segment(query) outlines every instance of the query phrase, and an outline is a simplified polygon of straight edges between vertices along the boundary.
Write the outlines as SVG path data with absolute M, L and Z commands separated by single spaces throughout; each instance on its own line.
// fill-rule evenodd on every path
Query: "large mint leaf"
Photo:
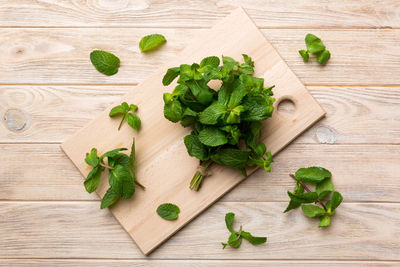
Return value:
M 108 76 L 116 74 L 120 65 L 120 61 L 118 57 L 117 57 L 111 53 L 105 51 L 97 50 L 93 50 L 90 55 L 90 59 L 95 68 L 100 72 Z

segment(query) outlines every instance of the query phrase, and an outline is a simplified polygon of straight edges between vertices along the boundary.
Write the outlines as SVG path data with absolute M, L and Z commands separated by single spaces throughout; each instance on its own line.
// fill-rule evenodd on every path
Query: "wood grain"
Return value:
M 146 192 L 137 192 L 131 199 L 117 202 L 111 209 L 112 213 L 146 256 L 204 210 L 246 178 L 239 171 L 217 165 L 212 165 L 209 171 L 213 173 L 202 186 L 202 190 L 195 192 L 188 189 L 188 181 L 194 174 L 199 165 L 199 160 L 193 157 L 189 157 L 182 138 L 190 133 L 191 129 L 186 129 L 165 119 L 163 112 L 163 99 L 153 97 L 161 92 L 161 81 L 166 69 L 178 65 L 184 59 L 197 62 L 211 54 L 220 54 L 229 55 L 237 59 L 241 57 L 244 49 L 253 60 L 260 63 L 254 70 L 254 75 L 276 85 L 274 96 L 276 100 L 275 105 L 286 99 L 290 99 L 297 106 L 292 118 L 287 118 L 276 112 L 263 124 L 262 139 L 273 156 L 304 131 L 326 114 L 291 70 L 242 9 L 237 9 L 233 13 L 217 24 L 210 30 L 194 39 L 174 60 L 158 70 L 120 100 L 114 106 L 124 101 L 140 105 L 139 113 L 143 123 L 139 132 L 134 134 L 136 141 L 137 173 L 141 181 L 146 187 Z M 101 153 L 117 147 L 129 147 L 132 142 L 132 128 L 126 127 L 117 132 L 117 122 L 108 116 L 113 104 L 91 122 L 62 144 L 62 148 L 85 178 L 91 170 L 84 161 L 85 153 L 95 146 Z M 172 222 L 164 220 L 154 212 L 161 203 L 175 203 L 181 210 L 178 220 Z M 102 182 L 96 192 L 103 198 L 110 185 Z M 252 174 L 256 168 L 248 168 L 247 175 Z M 176 83 L 167 88 L 172 91 Z
M 259 170 L 224 197 L 220 201 L 252 201 L 256 202 L 269 201 L 288 201 L 286 191 L 293 189 L 294 183 L 287 175 L 304 166 L 319 165 L 327 168 L 332 171 L 336 188 L 343 194 L 346 201 L 355 202 L 368 202 L 372 201 L 385 202 L 399 202 L 400 180 L 398 169 L 400 165 L 400 146 L 396 145 L 307 145 L 292 144 L 276 156 L 270 173 Z M 0 200 L 99 200 L 95 194 L 90 195 L 84 190 L 82 176 L 61 150 L 58 144 L 2 144 L 0 148 L 0 162 L 4 168 L 0 168 L 0 179 L 1 183 Z
M 37 142 L 62 142 L 93 119 L 108 106 L 119 99 L 124 94 L 131 90 L 134 86 L 25 86 L 17 85 L 15 86 L 0 86 L 0 117 L 4 117 L 8 110 L 19 110 L 21 113 L 14 113 L 0 124 L 0 143 Z M 400 136 L 400 86 L 391 87 L 357 86 L 348 87 L 334 86 L 307 86 L 308 89 L 327 113 L 326 117 L 296 139 L 295 143 L 327 143 L 346 144 L 363 143 L 386 144 L 400 144 Z M 14 123 L 20 114 L 24 114 L 25 126 L 16 130 Z M 292 113 L 282 114 L 291 117 Z
M 298 210 L 286 214 L 282 213 L 287 203 L 221 203 L 220 201 L 175 235 L 151 255 L 148 259 L 249 259 L 253 260 L 272 259 L 355 260 L 365 259 L 374 260 L 400 260 L 400 204 L 355 204 L 345 203 L 340 206 L 332 221 L 332 225 L 327 229 L 318 229 L 318 221 L 307 218 Z M 99 211 L 98 203 L 88 202 L 0 202 L 0 258 L 67 258 L 138 259 L 144 257 L 129 237 L 116 222 L 108 210 Z M 228 238 L 229 233 L 225 226 L 224 215 L 231 210 L 237 216 L 234 227 L 241 225 L 256 235 L 265 235 L 269 238 L 267 244 L 256 246 L 244 241 L 239 250 L 229 249 L 223 250 L 220 243 Z
M 159 266 L 166 267 L 174 267 L 178 266 L 189 267 L 221 267 L 266 266 L 274 266 L 281 267 L 292 266 L 301 267 L 318 266 L 357 267 L 361 266 L 370 267 L 380 267 L 395 266 L 399 264 L 400 262 L 396 261 L 315 261 L 299 260 L 295 261 L 285 260 L 287 261 L 279 260 L 160 260 L 146 259 L 130 260 L 78 259 L 13 259 L 1 260 L 0 258 L 0 264 L 7 264 L 4 266 L 13 267 L 22 267 L 27 266 L 31 267 L 50 266 L 71 266 L 76 267 L 99 266 L 112 267 L 110 266 L 121 267 L 155 267 Z
M 141 82 L 151 74 L 158 67 L 174 60 L 177 53 L 183 49 L 189 41 L 207 30 L 191 29 L 172 29 L 156 28 L 144 29 L 131 28 L 103 29 L 47 28 L 45 29 L 0 29 L 0 57 L 2 61 L 0 67 L 0 84 L 136 84 Z M 321 38 L 331 52 L 332 57 L 326 66 L 322 67 L 313 59 L 305 65 L 297 51 L 305 47 L 304 36 L 311 30 L 301 29 L 266 29 L 261 31 L 278 51 L 289 66 L 306 85 L 358 85 L 362 84 L 379 85 L 387 85 L 400 84 L 400 66 L 399 62 L 400 54 L 400 30 L 337 30 L 333 29 L 313 30 L 312 32 Z M 114 53 L 121 58 L 121 67 L 118 74 L 110 77 L 98 73 L 90 63 L 89 54 L 93 49 L 103 49 Z M 164 34 L 168 41 L 161 49 L 149 54 L 139 53 L 138 42 L 142 36 L 155 32 Z M 256 62 L 256 66 L 262 63 Z
M 54 26 L 99 27 L 121 26 L 128 27 L 172 27 L 176 28 L 187 27 L 210 27 L 239 6 L 244 7 L 258 27 L 268 27 L 281 28 L 285 27 L 306 28 L 331 27 L 339 28 L 360 27 L 400 27 L 398 16 L 400 9 L 398 1 L 394 0 L 378 1 L 356 0 L 338 1 L 288 0 L 284 2 L 277 0 L 255 0 L 251 1 L 237 0 L 228 0 L 180 1 L 176 0 L 168 1 L 152 0 L 102 1 L 91 0 L 87 1 L 81 0 L 77 1 L 61 0 L 13 0 L 13 1 L 0 1 L 0 26 L 25 26 L 29 27 L 36 26 L 50 27 Z

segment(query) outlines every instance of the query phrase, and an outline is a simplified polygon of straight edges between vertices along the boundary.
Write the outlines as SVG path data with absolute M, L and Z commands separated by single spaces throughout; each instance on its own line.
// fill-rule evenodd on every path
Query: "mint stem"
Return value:
M 205 176 L 202 172 L 198 171 L 196 171 L 190 183 L 190 185 L 189 187 L 191 190 L 198 191 L 201 186 L 202 183 Z M 205 172 L 211 164 L 213 162 L 210 160 L 206 160 L 208 161 L 201 161 L 200 166 L 204 168 Z
M 123 116 L 118 128 L 118 132 L 119 131 L 122 125 L 127 113 L 126 112 Z
M 288 175 L 293 178 L 296 182 L 300 183 L 307 192 L 311 192 L 311 191 L 304 182 L 300 181 L 295 178 L 295 175 L 291 174 Z M 325 205 L 322 201 L 321 199 L 317 198 L 317 200 L 322 207 L 323 207 L 326 212 L 327 210 L 327 209 Z
M 113 170 L 114 170 L 114 168 L 102 163 L 99 163 L 99 165 L 108 169 Z

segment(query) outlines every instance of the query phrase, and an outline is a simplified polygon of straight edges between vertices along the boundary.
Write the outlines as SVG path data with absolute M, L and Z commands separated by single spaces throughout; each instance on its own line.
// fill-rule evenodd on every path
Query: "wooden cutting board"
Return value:
M 222 166 L 212 166 L 212 176 L 206 178 L 199 192 L 188 190 L 189 183 L 198 165 L 198 160 L 188 155 L 182 138 L 191 131 L 178 124 L 172 123 L 163 117 L 163 92 L 171 92 L 176 84 L 164 88 L 161 82 L 162 78 L 168 68 L 200 61 L 204 57 L 214 55 L 218 56 L 225 55 L 241 61 L 242 53 L 248 54 L 255 62 L 255 76 L 265 78 L 265 86 L 276 85 L 274 92 L 276 100 L 275 106 L 283 100 L 290 99 L 295 105 L 295 111 L 289 119 L 275 110 L 274 115 L 264 123 L 263 138 L 269 151 L 275 154 L 283 148 L 297 136 L 322 117 L 325 113 L 284 61 L 253 23 L 241 7 L 225 18 L 214 27 L 198 36 L 177 56 L 122 98 L 116 105 L 124 101 L 137 104 L 142 122 L 142 128 L 138 134 L 126 124 L 117 132 L 120 119 L 112 119 L 107 115 L 113 105 L 108 108 L 94 120 L 61 145 L 63 149 L 84 176 L 86 177 L 91 168 L 84 162 L 85 153 L 95 146 L 101 153 L 119 147 L 130 147 L 133 135 L 136 137 L 137 175 L 140 182 L 146 186 L 146 191 L 137 189 L 132 199 L 120 201 L 110 210 L 124 228 L 134 240 L 143 253 L 147 255 L 163 242 L 230 190 L 245 179 L 239 172 Z M 181 211 L 177 221 L 165 221 L 155 213 L 159 204 L 170 202 L 179 206 Z M 97 192 L 102 198 L 108 187 L 107 172 L 105 172 Z M 252 173 L 255 169 L 248 171 Z

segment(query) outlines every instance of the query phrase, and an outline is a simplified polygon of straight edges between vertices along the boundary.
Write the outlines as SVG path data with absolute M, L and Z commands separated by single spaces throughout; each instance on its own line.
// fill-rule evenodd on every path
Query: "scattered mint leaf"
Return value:
M 135 114 L 130 112 L 136 112 L 138 109 L 137 105 L 131 104 L 129 106 L 127 102 L 124 102 L 119 105 L 112 108 L 109 114 L 110 117 L 121 116 L 122 114 L 122 119 L 118 128 L 119 131 L 124 121 L 126 120 L 127 122 L 134 130 L 139 131 L 141 126 L 141 121 L 139 117 Z
M 329 51 L 330 50 L 325 50 L 321 52 L 322 53 L 317 54 L 317 59 L 318 63 L 322 65 L 326 64 L 326 62 L 330 59 L 331 55 Z
M 99 50 L 95 50 L 90 53 L 90 59 L 95 68 L 100 72 L 106 75 L 110 76 L 116 74 L 120 65 L 120 61 L 118 57 L 117 57 L 113 54 L 105 51 Z
M 325 179 L 331 177 L 331 173 L 327 170 L 323 168 L 319 167 L 310 167 L 308 168 L 301 168 L 297 170 L 295 176 L 298 181 L 301 181 L 309 183 L 317 183 L 321 182 Z
M 159 47 L 166 42 L 166 40 L 164 36 L 160 34 L 152 34 L 144 37 L 140 40 L 139 47 L 142 52 L 146 52 L 152 50 L 153 50 Z
M 161 204 L 157 209 L 157 214 L 162 218 L 166 220 L 176 220 L 178 217 L 178 213 L 179 215 L 180 211 L 179 207 L 174 204 L 168 203 L 163 203 L 165 204 Z
M 225 222 L 227 227 L 231 234 L 230 235 L 228 239 L 227 243 L 221 243 L 224 250 L 228 245 L 233 248 L 237 248 L 241 245 L 242 241 L 243 237 L 244 238 L 250 242 L 251 244 L 256 245 L 264 243 L 267 241 L 267 237 L 258 237 L 252 236 L 252 234 L 248 232 L 242 231 L 242 227 L 241 225 L 239 231 L 235 231 L 232 226 L 235 215 L 234 213 L 230 212 L 225 215 Z
M 305 50 L 299 50 L 299 53 L 302 57 L 304 62 L 308 62 L 309 58 L 309 53 Z

